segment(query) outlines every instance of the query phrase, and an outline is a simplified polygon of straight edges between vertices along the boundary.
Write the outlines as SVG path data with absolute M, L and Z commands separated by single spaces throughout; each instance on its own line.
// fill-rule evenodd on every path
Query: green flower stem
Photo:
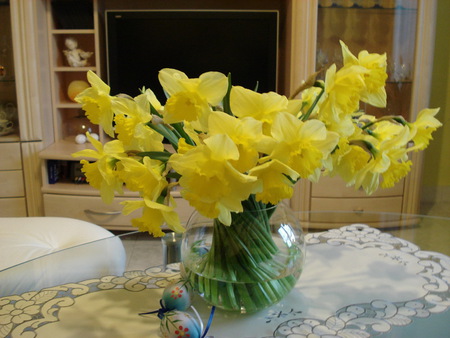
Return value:
M 219 304 L 226 309 L 237 311 L 253 312 L 270 305 L 284 297 L 296 283 L 295 276 L 278 277 L 284 265 L 273 258 L 278 251 L 277 246 L 274 242 L 271 233 L 270 216 L 275 208 L 267 209 L 264 205 L 249 199 L 244 207 L 244 212 L 232 214 L 232 223 L 229 227 L 224 225 L 215 219 L 213 226 L 213 236 L 210 251 L 202 256 L 202 260 L 196 269 L 195 273 L 187 268 L 189 278 L 194 286 L 205 299 L 213 304 Z M 266 211 L 271 209 L 270 214 Z

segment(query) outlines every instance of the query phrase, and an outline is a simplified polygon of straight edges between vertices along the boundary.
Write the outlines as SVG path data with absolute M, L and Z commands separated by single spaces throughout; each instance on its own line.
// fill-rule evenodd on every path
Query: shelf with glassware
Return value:
M 387 54 L 388 70 L 388 78 L 386 83 L 387 103 L 386 108 L 377 108 L 367 105 L 360 106 L 368 113 L 380 117 L 390 115 L 401 115 L 410 121 L 415 119 L 419 111 L 427 106 L 430 92 L 431 66 L 433 59 L 434 21 L 436 1 L 423 1 L 419 0 L 397 3 L 386 1 L 310 1 L 311 16 L 317 18 L 317 24 L 309 33 L 307 38 L 299 44 L 293 52 L 293 59 L 301 60 L 302 51 L 315 46 L 315 54 L 309 55 L 309 68 L 303 73 L 303 78 L 321 68 L 333 63 L 342 64 L 339 40 L 343 40 L 354 54 L 362 50 Z M 321 177 L 318 183 L 311 183 L 305 180 L 299 182 L 291 202 L 292 209 L 300 211 L 315 211 L 336 210 L 353 212 L 353 219 L 331 220 L 319 214 L 305 215 L 309 227 L 322 228 L 333 224 L 337 227 L 343 222 L 364 222 L 363 213 L 373 211 L 397 212 L 407 214 L 419 213 L 419 197 L 422 154 L 413 152 L 410 157 L 413 163 L 411 172 L 391 189 L 381 189 L 369 197 L 363 192 L 347 186 L 339 177 Z M 373 226 L 389 226 L 390 222 L 383 222 L 378 219 L 365 219 Z M 300 19 L 294 14 L 293 22 Z M 296 84 L 302 79 L 298 74 Z

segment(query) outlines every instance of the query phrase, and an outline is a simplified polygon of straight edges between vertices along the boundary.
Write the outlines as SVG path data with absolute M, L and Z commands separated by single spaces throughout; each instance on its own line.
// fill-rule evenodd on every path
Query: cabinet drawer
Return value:
M 15 170 L 13 171 L 0 171 L 0 180 L 1 184 L 0 189 L 0 197 L 24 197 L 24 191 L 23 174 L 21 170 Z
M 55 194 L 44 194 L 44 211 L 46 216 L 67 217 L 79 219 L 110 228 L 127 228 L 132 229 L 131 224 L 131 219 L 141 216 L 138 210 L 127 216 L 121 214 L 122 206 L 120 202 L 130 198 L 116 198 L 111 204 L 107 204 L 102 201 L 100 197 L 88 196 L 61 195 Z
M 126 216 L 121 214 L 122 206 L 120 202 L 134 198 L 125 198 L 121 197 L 115 198 L 112 204 L 105 204 L 100 197 L 92 196 L 78 196 L 70 195 L 44 194 L 44 200 L 45 216 L 52 216 L 69 217 L 88 221 L 103 226 L 109 229 L 126 230 L 137 229 L 131 226 L 131 219 L 136 218 L 141 216 L 141 210 L 137 210 L 129 215 Z M 191 208 L 186 201 L 180 198 L 176 198 L 177 206 L 177 210 L 180 216 L 181 222 L 186 222 L 192 212 Z
M 342 198 L 338 199 L 334 198 L 311 198 L 311 211 L 314 211 L 311 215 L 311 222 L 324 222 L 337 223 L 341 222 L 346 223 L 355 223 L 362 222 L 364 223 L 379 222 L 381 217 L 379 213 L 401 213 L 402 207 L 402 197 L 375 197 L 371 198 Z M 327 213 L 324 211 L 338 211 L 335 213 Z M 324 210 L 323 214 L 319 213 Z
M 0 170 L 22 170 L 20 143 L 14 143 L 0 143 Z
M 25 198 L 21 197 L 22 198 L 0 198 L 0 217 L 26 217 L 27 215 L 26 203 Z
M 400 180 L 393 188 L 379 189 L 371 195 L 366 194 L 363 189 L 355 190 L 354 187 L 347 187 L 345 181 L 339 177 L 334 177 L 322 176 L 318 183 L 313 183 L 311 193 L 313 197 L 369 197 L 396 196 L 402 196 L 404 188 L 404 180 Z

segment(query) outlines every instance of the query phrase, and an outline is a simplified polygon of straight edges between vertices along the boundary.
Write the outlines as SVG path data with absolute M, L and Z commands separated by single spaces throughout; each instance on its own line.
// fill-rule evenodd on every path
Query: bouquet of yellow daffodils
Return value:
M 142 216 L 132 221 L 133 225 L 156 236 L 164 235 L 161 229 L 163 223 L 176 232 L 183 232 L 171 192 L 177 185 L 182 197 L 203 216 L 214 219 L 212 241 L 208 250 L 204 250 L 204 243 L 200 241 L 192 249 L 193 265 L 185 263 L 187 275 L 193 287 L 211 303 L 230 310 L 250 312 L 268 306 L 284 297 L 293 287 L 300 274 L 303 257 L 302 249 L 293 245 L 281 252 L 271 236 L 273 206 L 292 196 L 294 184 L 301 178 L 317 182 L 322 174 L 339 175 L 350 185 L 364 189 L 369 195 L 379 187 L 391 187 L 409 172 L 411 164 L 407 152 L 422 150 L 427 147 L 433 131 L 442 124 L 434 117 L 439 109 L 423 109 L 415 122 L 410 123 L 400 116 L 387 116 L 376 118 L 360 111 L 360 101 L 378 107 L 386 106 L 386 55 L 373 54 L 363 51 L 356 56 L 351 53 L 345 44 L 341 43 L 344 63 L 340 70 L 333 64 L 326 72 L 324 81 L 309 80 L 293 95 L 301 97 L 291 99 L 273 92 L 261 93 L 232 84 L 231 77 L 217 72 L 207 72 L 196 78 L 189 78 L 183 72 L 173 69 L 161 69 L 158 78 L 168 97 L 163 106 L 151 90 L 144 88 L 139 96 L 133 98 L 126 95 L 111 96 L 109 87 L 92 72 L 87 73 L 91 86 L 76 97 L 90 120 L 99 125 L 113 140 L 103 144 L 87 135 L 94 148 L 74 153 L 76 157 L 95 158 L 95 162 L 81 160 L 88 183 L 99 190 L 104 201 L 109 202 L 125 187 L 139 193 L 142 199 L 124 202 L 123 213 L 128 214 L 142 207 Z M 286 270 L 281 267 L 283 262 L 292 267 Z
M 158 78 L 168 97 L 164 107 L 150 89 L 143 89 L 142 94 L 134 98 L 125 95 L 111 96 L 109 87 L 91 71 L 87 75 L 91 86 L 76 97 L 92 123 L 101 125 L 106 134 L 115 139 L 103 145 L 88 135 L 95 148 L 78 152 L 73 156 L 94 158 L 97 162 L 82 160 L 83 170 L 90 185 L 99 189 L 104 202 L 111 202 L 116 192 L 121 194 L 124 184 L 128 190 L 139 192 L 142 200 L 124 202 L 123 213 L 127 214 L 139 208 L 143 208 L 142 217 L 133 220 L 133 225 L 156 236 L 162 236 L 161 225 L 165 223 L 171 229 L 178 232 L 183 231 L 170 193 L 178 184 L 181 188 L 181 196 L 200 213 L 211 218 L 218 218 L 225 226 L 231 223 L 231 214 L 243 211 L 242 202 L 253 196 L 259 202 L 275 204 L 292 196 L 294 183 L 301 178 L 317 182 L 321 174 L 339 175 L 350 185 L 363 189 L 370 194 L 379 187 L 391 187 L 409 172 L 411 164 L 407 153 L 423 149 L 428 145 L 432 132 L 442 124 L 434 117 L 439 109 L 423 109 L 414 123 L 407 122 L 400 116 L 385 116 L 378 119 L 359 110 L 360 101 L 378 107 L 386 106 L 386 56 L 362 51 L 356 58 L 341 41 L 344 65 L 339 70 L 334 64 L 327 70 L 324 81 L 307 81 L 297 93 L 302 95 L 299 99 L 290 99 L 274 92 L 262 93 L 231 84 L 230 78 L 218 72 L 207 72 L 196 78 L 188 78 L 183 72 L 172 69 L 161 69 Z

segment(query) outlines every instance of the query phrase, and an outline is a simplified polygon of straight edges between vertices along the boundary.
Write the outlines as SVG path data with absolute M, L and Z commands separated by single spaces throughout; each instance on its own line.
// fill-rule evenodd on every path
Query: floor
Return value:
M 398 237 L 405 239 L 418 245 L 422 250 L 429 251 L 436 251 L 450 256 L 450 221 L 443 217 L 450 217 L 450 209 L 447 203 L 440 205 L 423 205 L 421 209 L 423 213 L 430 217 L 422 219 L 412 225 L 401 228 L 392 228 L 384 230 Z M 151 266 L 157 266 L 162 264 L 166 253 L 168 263 L 175 259 L 178 254 L 172 246 L 163 246 L 162 238 L 153 238 L 147 233 L 143 233 L 135 232 L 131 234 L 126 234 L 117 232 L 116 234 L 123 236 L 122 240 L 127 253 L 128 262 L 127 263 L 127 271 L 146 269 Z

